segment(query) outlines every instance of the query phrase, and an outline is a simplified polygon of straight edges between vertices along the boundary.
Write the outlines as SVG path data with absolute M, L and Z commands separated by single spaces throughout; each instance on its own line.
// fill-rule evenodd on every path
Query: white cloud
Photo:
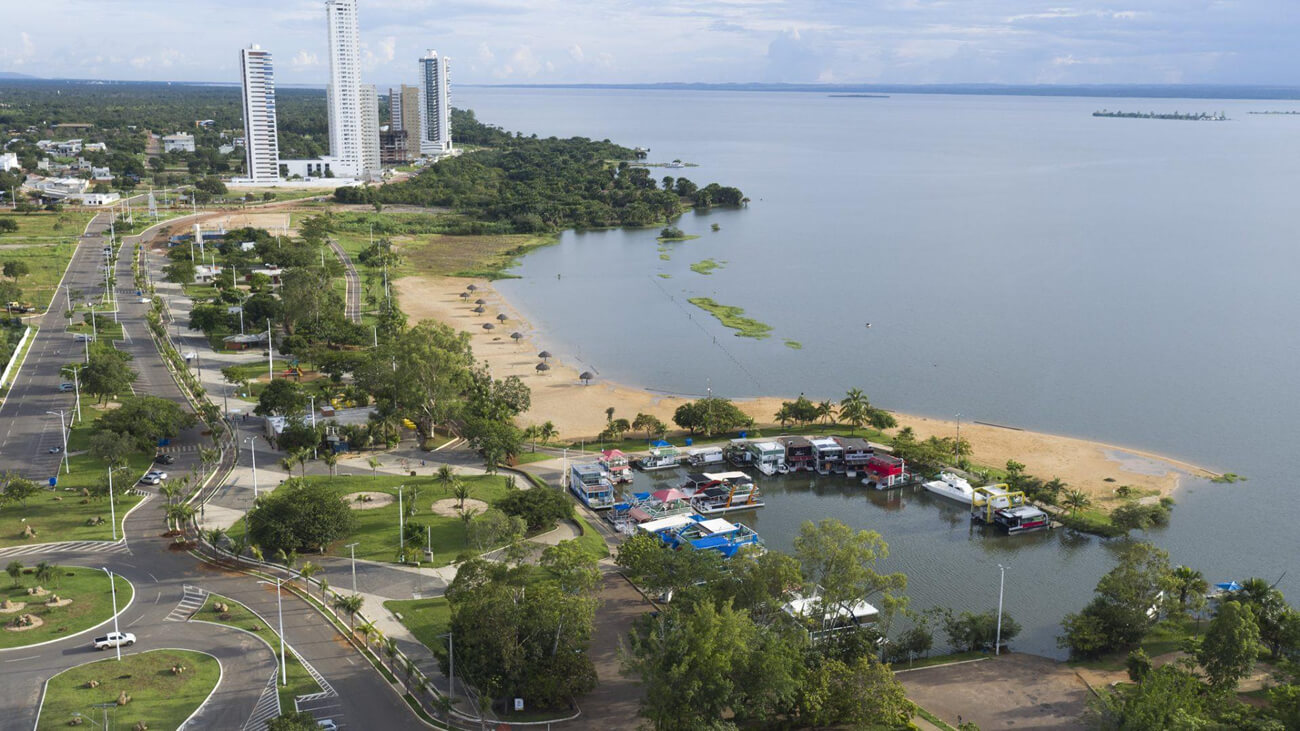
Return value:
M 296 69 L 306 69 L 320 65 L 319 57 L 314 53 L 309 52 L 306 50 L 300 49 L 296 55 L 290 59 L 290 65 Z
M 20 33 L 21 45 L 21 55 L 25 57 L 29 57 L 34 55 L 36 51 L 36 47 L 29 34 L 25 31 Z
M 477 55 L 480 61 L 486 64 L 491 64 L 496 58 L 494 54 L 486 42 L 479 42 L 477 50 Z
M 574 60 L 580 62 L 584 60 L 585 55 L 582 46 L 575 44 L 568 49 L 569 56 Z
M 395 36 L 390 35 L 381 40 L 379 44 L 380 53 L 379 56 L 386 62 L 390 62 L 394 60 L 397 40 Z
M 537 57 L 530 46 L 520 46 L 512 56 L 510 65 L 513 69 L 517 69 L 520 74 L 527 77 L 532 77 L 537 75 L 543 67 L 542 63 Z

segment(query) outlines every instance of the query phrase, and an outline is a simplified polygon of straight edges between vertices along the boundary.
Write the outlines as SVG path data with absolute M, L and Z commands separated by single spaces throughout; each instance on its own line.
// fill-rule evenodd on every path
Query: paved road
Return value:
M 56 292 L 46 313 L 30 321 L 41 328 L 32 343 L 24 364 L 0 410 L 0 471 L 12 471 L 42 482 L 54 475 L 62 456 L 49 453 L 49 449 L 63 444 L 59 415 L 46 412 L 64 410 L 70 419 L 75 403 L 75 394 L 59 392 L 58 385 L 67 380 L 58 373 L 62 365 L 83 360 L 84 344 L 76 342 L 73 335 L 66 332 L 67 291 L 73 293 L 75 302 L 84 303 L 102 293 L 104 285 L 102 248 L 107 245 L 107 233 L 111 215 L 105 211 L 94 217 L 82 236 L 66 271 L 60 292 Z
M 360 279 L 353 263 L 348 254 L 337 241 L 330 239 L 329 243 L 336 256 L 343 262 L 345 269 L 346 296 L 345 303 L 345 315 L 351 322 L 360 322 L 360 312 L 361 292 Z

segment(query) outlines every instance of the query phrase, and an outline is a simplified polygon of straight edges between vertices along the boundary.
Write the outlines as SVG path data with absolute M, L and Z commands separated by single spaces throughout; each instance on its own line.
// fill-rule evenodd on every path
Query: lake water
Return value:
M 1200 567 L 1211 581 L 1280 575 L 1295 567 L 1300 389 L 1300 274 L 1295 194 L 1300 188 L 1300 117 L 1247 115 L 1247 111 L 1296 107 L 1282 102 L 897 95 L 884 99 L 834 98 L 819 94 L 462 88 L 457 99 L 485 121 L 541 135 L 582 135 L 650 148 L 649 162 L 685 161 L 699 166 L 651 172 L 740 187 L 753 201 L 746 209 L 683 215 L 678 227 L 701 238 L 668 246 L 663 260 L 652 229 L 564 233 L 559 244 L 530 254 L 499 290 L 541 330 L 544 347 L 613 381 L 685 394 L 835 396 L 859 386 L 880 406 L 914 413 L 986 421 L 1125 444 L 1250 477 L 1243 486 L 1186 482 L 1170 527 L 1150 535 L 1176 562 Z M 1008 564 L 1007 608 L 1025 627 L 1018 649 L 1061 656 L 1053 641 L 1061 615 L 1082 606 L 1111 561 L 1108 542 L 1060 533 L 1007 539 L 972 533 L 962 509 L 925 494 L 870 494 L 844 478 L 764 480 L 769 506 L 746 519 L 775 547 L 787 550 L 801 520 L 833 516 L 882 533 L 892 548 L 887 568 L 908 573 L 914 607 L 995 608 L 999 563 Z M 774 327 L 771 339 L 740 339 L 684 300 L 705 295 Z M 1230 122 L 1200 122 L 1093 118 L 1100 109 L 1225 111 Z M 708 257 L 726 264 L 710 276 L 693 273 L 688 266 Z M 1300 600 L 1300 574 L 1293 572 L 1279 586 Z

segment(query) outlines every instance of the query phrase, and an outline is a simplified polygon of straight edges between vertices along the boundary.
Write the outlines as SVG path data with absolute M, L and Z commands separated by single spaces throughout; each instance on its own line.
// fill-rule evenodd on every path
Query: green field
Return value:
M 340 498 L 362 491 L 385 493 L 397 497 L 399 486 L 405 485 L 405 494 L 409 499 L 411 488 L 418 488 L 417 509 L 411 521 L 428 527 L 431 533 L 435 566 L 447 565 L 463 552 L 474 549 L 467 543 L 465 523 L 460 518 L 435 515 L 430 508 L 432 502 L 453 497 L 431 477 L 421 477 L 340 475 L 335 477 L 307 477 L 310 481 L 327 483 Z M 395 500 L 391 505 L 373 509 L 355 510 L 356 528 L 352 536 L 335 542 L 328 550 L 329 555 L 348 556 L 349 552 L 345 545 L 357 541 L 356 557 L 379 562 L 395 562 L 399 551 L 398 506 Z M 485 475 L 460 477 L 470 488 L 470 498 L 491 504 L 507 493 L 505 477 Z M 243 521 L 232 526 L 229 532 L 234 540 L 244 533 Z
M 692 304 L 712 314 L 723 326 L 736 331 L 736 336 L 763 339 L 769 336 L 772 327 L 766 324 L 744 316 L 744 309 L 734 306 L 722 305 L 707 297 L 694 297 L 687 300 Z
M 269 644 L 278 659 L 279 635 L 243 604 L 212 593 L 192 619 L 231 626 L 256 634 Z M 277 683 L 281 709 L 293 709 L 295 697 L 321 692 L 321 688 L 304 667 L 294 652 L 288 651 L 285 657 L 285 684 Z M 226 603 L 228 610 L 225 614 L 217 612 L 215 608 L 216 603 Z
M 0 600 L 27 604 L 20 611 L 0 614 L 5 629 L 0 629 L 0 648 L 12 648 L 59 639 L 93 627 L 112 617 L 112 598 L 107 575 L 101 570 L 76 567 L 53 566 L 53 577 L 41 586 L 50 593 L 37 597 L 27 594 L 27 590 L 37 586 L 34 566 L 24 566 L 17 585 L 9 576 L 3 577 L 3 585 L 0 589 Z M 131 600 L 133 593 L 132 585 L 120 576 L 114 576 L 119 610 L 125 608 Z M 29 614 L 43 622 L 39 627 L 22 631 L 8 629 L 19 615 Z M 44 603 L 55 595 L 72 603 L 59 607 L 51 607 Z M 7 567 L 12 561 L 4 561 Z
M 392 600 L 384 602 L 384 607 L 396 615 L 418 640 L 440 658 L 446 657 L 447 651 L 446 638 L 440 636 L 446 634 L 450 626 L 451 616 L 449 603 L 445 597 L 415 600 Z
M 96 704 L 115 702 L 123 691 L 132 699 L 126 706 L 107 708 L 108 720 L 113 728 L 131 729 L 141 722 L 150 729 L 175 729 L 198 709 L 217 685 L 221 670 L 216 659 L 203 653 L 175 650 L 158 650 L 122 656 L 121 663 L 112 658 L 78 666 L 53 677 L 47 685 L 36 729 L 64 729 L 76 714 L 82 714 L 95 724 L 102 724 L 103 712 Z M 175 666 L 183 666 L 187 669 L 178 676 L 170 671 Z M 87 687 L 92 679 L 101 684 L 96 688 Z M 93 728 L 88 722 L 84 728 Z
M 0 234 L 0 245 L 8 244 L 13 240 L 28 238 L 79 238 L 87 224 L 96 214 L 91 211 L 82 211 L 67 210 L 60 212 L 36 212 L 29 214 L 21 214 L 5 211 L 0 213 L 0 219 L 14 220 L 20 228 L 16 232 Z

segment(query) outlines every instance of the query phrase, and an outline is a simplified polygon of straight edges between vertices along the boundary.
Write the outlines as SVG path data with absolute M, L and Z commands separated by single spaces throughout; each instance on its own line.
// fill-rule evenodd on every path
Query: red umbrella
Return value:
M 687 499 L 686 494 L 680 490 L 675 488 L 669 488 L 660 490 L 652 493 L 652 496 L 662 502 L 666 503 L 678 500 L 683 500 Z

